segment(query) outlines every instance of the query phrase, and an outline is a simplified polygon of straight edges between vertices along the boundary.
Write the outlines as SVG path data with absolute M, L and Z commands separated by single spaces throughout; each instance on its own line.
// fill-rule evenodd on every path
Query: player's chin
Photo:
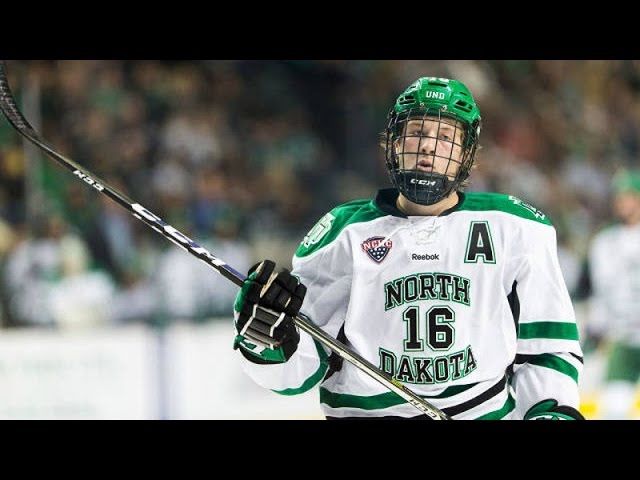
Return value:
M 411 169 L 407 170 L 407 172 L 411 172 L 417 174 L 440 174 L 440 175 L 444 174 L 444 172 L 440 172 L 432 167 L 430 166 L 428 167 L 424 166 L 418 166 Z

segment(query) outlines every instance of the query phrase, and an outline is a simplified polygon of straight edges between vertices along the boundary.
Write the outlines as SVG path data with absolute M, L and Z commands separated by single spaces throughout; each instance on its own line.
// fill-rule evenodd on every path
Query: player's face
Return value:
M 623 222 L 627 224 L 634 224 L 640 222 L 640 194 L 633 192 L 623 192 L 616 194 L 614 199 L 613 208 L 615 215 Z
M 412 170 L 419 170 L 430 173 L 446 174 L 451 179 L 455 178 L 463 155 L 463 145 L 464 132 L 462 124 L 452 119 L 425 116 L 424 118 L 412 119 L 407 122 L 403 134 L 396 139 L 395 146 L 401 169 Z

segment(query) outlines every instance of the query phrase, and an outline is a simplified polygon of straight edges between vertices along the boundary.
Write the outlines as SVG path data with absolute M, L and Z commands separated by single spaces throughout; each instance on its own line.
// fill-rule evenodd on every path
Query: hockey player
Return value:
M 592 290 L 590 305 L 591 314 L 587 328 L 590 337 L 609 340 L 603 346 L 607 352 L 607 363 L 602 401 L 601 419 L 630 419 L 640 373 L 640 179 L 640 170 L 619 170 L 612 179 L 613 211 L 619 222 L 606 227 L 595 235 L 592 241 L 589 254 L 589 268 Z
M 429 418 L 357 368 L 337 357 L 295 326 L 293 319 L 299 313 L 455 419 L 580 419 L 578 381 L 583 362 L 574 313 L 557 258 L 555 229 L 543 212 L 511 195 L 492 193 L 464 193 L 465 184 L 473 166 L 481 127 L 481 114 L 467 87 L 457 80 L 427 77 L 416 80 L 399 96 L 390 111 L 383 142 L 388 172 L 394 188 L 380 190 L 374 199 L 356 200 L 336 207 L 320 219 L 302 241 L 294 255 L 292 272 L 277 268 L 269 259 L 253 266 L 235 301 L 235 346 L 242 356 L 246 373 L 261 386 L 285 395 L 301 394 L 319 384 L 321 408 L 328 419 L 361 418 Z

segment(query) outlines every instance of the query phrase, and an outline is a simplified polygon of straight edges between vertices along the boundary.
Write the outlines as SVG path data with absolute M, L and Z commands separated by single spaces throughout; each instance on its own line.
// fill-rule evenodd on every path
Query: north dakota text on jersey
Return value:
M 467 305 L 470 303 L 469 296 L 470 284 L 470 280 L 467 278 L 445 273 L 430 273 L 426 272 L 411 275 L 393 280 L 384 285 L 385 293 L 385 310 L 411 302 L 418 300 L 446 300 Z
M 379 368 L 387 373 L 404 382 L 416 384 L 425 384 L 442 383 L 455 380 L 466 376 L 478 367 L 470 345 L 463 350 L 446 355 L 431 357 L 411 357 L 403 354 L 398 361 L 396 354 L 379 347 Z

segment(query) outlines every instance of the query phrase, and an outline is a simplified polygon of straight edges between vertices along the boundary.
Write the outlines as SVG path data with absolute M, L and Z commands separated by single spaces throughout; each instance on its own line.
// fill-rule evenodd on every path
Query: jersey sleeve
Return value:
M 300 313 L 335 339 L 344 321 L 348 306 L 352 275 L 352 261 L 343 232 L 331 231 L 337 227 L 329 222 L 332 216 L 330 212 L 322 218 L 304 239 L 294 256 L 292 262 L 292 273 L 308 288 Z M 300 341 L 297 350 L 287 362 L 274 365 L 265 365 L 255 364 L 243 358 L 242 362 L 244 371 L 259 385 L 285 395 L 293 395 L 306 392 L 318 384 L 324 377 L 328 368 L 329 351 L 304 331 L 300 331 Z
M 574 310 L 560 267 L 557 253 L 556 232 L 552 226 L 532 223 L 523 231 L 521 240 L 522 252 L 514 257 L 512 266 L 515 270 L 515 290 L 519 305 L 516 354 L 511 383 L 515 393 L 517 418 L 523 418 L 528 409 L 540 401 L 549 399 L 557 401 L 559 405 L 567 406 L 577 410 L 579 406 L 578 380 L 583 368 L 582 354 Z

